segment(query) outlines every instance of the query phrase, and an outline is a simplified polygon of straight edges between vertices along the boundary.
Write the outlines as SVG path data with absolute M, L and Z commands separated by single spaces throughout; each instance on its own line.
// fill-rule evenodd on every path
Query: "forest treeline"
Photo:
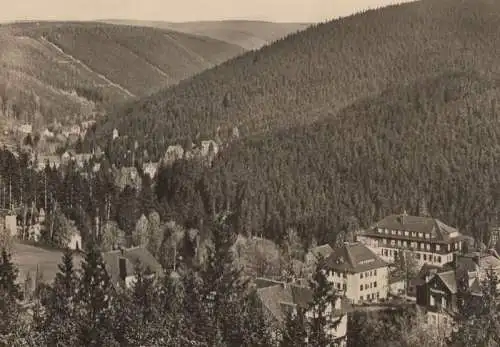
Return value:
M 305 127 L 300 126 L 235 142 L 222 151 L 211 168 L 203 168 L 192 162 L 182 161 L 160 170 L 156 190 L 160 204 L 173 207 L 177 212 L 176 220 L 181 223 L 197 222 L 206 214 L 225 206 L 239 212 L 239 229 L 243 234 L 262 235 L 279 243 L 290 229 L 295 229 L 303 238 L 305 246 L 313 242 L 333 242 L 338 236 L 369 225 L 389 214 L 400 213 L 405 209 L 411 214 L 419 214 L 419 207 L 425 202 L 432 216 L 471 235 L 488 237 L 487 230 L 497 222 L 500 181 L 498 156 L 500 151 L 497 100 L 499 95 L 498 82 L 483 79 L 479 74 L 454 73 L 427 80 L 407 87 L 388 90 L 379 97 L 367 99 L 345 109 L 336 115 L 325 116 L 327 120 Z
M 137 139 L 141 147 L 157 158 L 162 157 L 168 145 L 179 143 L 200 133 L 202 137 L 214 138 L 217 127 L 221 127 L 221 134 L 237 125 L 243 137 L 278 128 L 309 124 L 338 111 L 364 97 L 376 95 L 389 88 L 408 84 L 446 72 L 475 70 L 496 77 L 500 71 L 497 54 L 500 43 L 500 6 L 492 1 L 450 0 L 426 0 L 370 11 L 331 22 L 314 25 L 302 32 L 287 37 L 258 51 L 249 52 L 182 82 L 178 85 L 124 106 L 102 121 L 99 127 L 99 138 L 105 141 L 115 127 L 121 134 L 129 136 L 129 147 Z

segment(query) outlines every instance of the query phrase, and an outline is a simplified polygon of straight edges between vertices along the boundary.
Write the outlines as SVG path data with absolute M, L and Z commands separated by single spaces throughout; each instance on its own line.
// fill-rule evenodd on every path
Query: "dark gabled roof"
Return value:
M 162 268 L 160 264 L 146 248 L 142 247 L 131 248 L 111 251 L 103 253 L 103 258 L 106 270 L 114 283 L 120 282 L 120 277 L 119 258 L 126 258 L 126 276 L 134 276 L 136 264 L 139 263 L 146 271 L 158 274 L 162 274 Z
M 360 243 L 346 243 L 343 245 L 334 249 L 332 254 L 326 259 L 326 266 L 330 269 L 341 271 L 354 272 L 354 273 L 367 271 L 387 266 L 389 265 L 372 251 L 364 245 Z
M 285 319 L 287 311 L 292 308 L 299 307 L 305 309 L 307 309 L 312 299 L 313 294 L 310 288 L 301 286 L 294 284 L 287 284 L 281 281 L 281 283 L 257 289 L 257 293 L 260 300 L 263 305 L 265 310 L 273 320 L 279 323 L 283 323 Z M 334 310 L 333 315 L 340 316 L 348 312 L 352 309 L 352 306 L 347 298 L 340 298 L 341 302 L 340 309 Z
M 453 271 L 442 272 L 438 272 L 435 276 L 435 277 L 439 278 L 452 294 L 456 294 L 457 292 L 457 281 L 455 271 L 451 270 Z
M 457 229 L 449 226 L 437 219 L 428 217 L 412 216 L 404 214 L 397 215 L 392 215 L 388 216 L 376 223 L 364 233 L 370 235 L 374 234 L 377 235 L 373 230 L 379 228 L 383 229 L 407 231 L 427 234 L 431 235 L 431 239 L 446 242 L 454 240 L 464 239 L 463 235 L 459 233 Z M 450 235 L 454 233 L 458 233 L 456 236 Z

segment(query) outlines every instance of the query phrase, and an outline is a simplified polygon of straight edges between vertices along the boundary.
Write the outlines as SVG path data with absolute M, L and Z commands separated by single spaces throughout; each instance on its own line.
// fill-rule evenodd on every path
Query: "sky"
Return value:
M 13 0 L 0 0 L 0 22 L 5 22 L 23 20 L 82 20 L 115 19 L 154 20 L 177 22 L 207 20 L 248 19 L 281 22 L 319 22 L 344 16 L 366 9 L 379 7 L 402 2 L 404 0 L 174 0 Z

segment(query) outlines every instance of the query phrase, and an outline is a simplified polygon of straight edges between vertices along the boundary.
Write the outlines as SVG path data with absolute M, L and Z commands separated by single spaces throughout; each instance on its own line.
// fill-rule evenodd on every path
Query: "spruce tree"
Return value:
M 308 309 L 310 316 L 308 320 L 308 343 L 313 346 L 318 347 L 330 347 L 335 345 L 333 337 L 328 332 L 338 326 L 340 319 L 332 315 L 335 307 L 335 302 L 338 297 L 332 284 L 328 281 L 324 265 L 324 258 L 319 258 L 316 269 L 310 282 L 310 286 L 312 290 L 312 300 L 309 305 Z
M 87 346 L 114 346 L 116 343 L 112 337 L 113 317 L 112 303 L 113 295 L 113 288 L 109 277 L 106 271 L 100 250 L 97 247 L 94 242 L 90 242 L 82 265 L 82 273 L 79 285 L 77 298 L 78 302 L 77 306 L 78 314 L 79 332 L 78 336 L 80 344 Z
M 77 291 L 79 280 L 75 271 L 73 261 L 73 255 L 71 249 L 66 249 L 63 255 L 61 264 L 59 264 L 59 272 L 56 274 L 53 285 L 47 288 L 44 293 L 42 300 L 44 314 L 42 320 L 42 329 L 45 333 L 47 345 L 54 346 L 71 346 L 77 344 L 77 316 L 75 308 Z
M 291 312 L 287 312 L 285 319 L 285 323 L 281 334 L 280 347 L 307 347 L 307 326 L 305 314 L 304 310 L 298 308 L 296 313 Z
M 209 314 L 212 319 L 209 323 L 209 343 L 214 344 L 218 333 L 226 343 L 231 339 L 231 331 L 235 322 L 237 320 L 233 313 L 232 307 L 241 305 L 244 292 L 246 288 L 247 282 L 242 280 L 241 275 L 241 270 L 236 267 L 233 260 L 232 246 L 234 245 L 236 234 L 230 229 L 232 214 L 226 212 L 218 216 L 214 222 L 212 229 L 212 234 L 213 246 L 207 248 L 207 260 L 206 265 L 202 272 L 202 277 L 204 285 L 203 292 Z

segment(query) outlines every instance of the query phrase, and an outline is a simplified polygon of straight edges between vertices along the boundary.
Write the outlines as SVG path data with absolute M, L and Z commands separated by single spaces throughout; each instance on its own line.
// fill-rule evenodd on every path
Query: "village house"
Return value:
M 5 233 L 9 235 L 11 237 L 17 237 L 18 233 L 17 222 L 17 216 L 13 211 L 6 209 L 1 209 L 0 212 L 0 217 L 1 219 L 0 226 L 2 234 Z
M 72 228 L 70 232 L 70 239 L 67 246 L 69 249 L 78 251 L 82 250 L 82 240 L 81 233 L 76 228 Z
M 345 242 L 344 245 L 334 249 L 331 255 L 325 260 L 325 264 L 328 274 L 328 279 L 334 286 L 334 288 L 342 292 L 354 304 L 359 304 L 365 302 L 376 302 L 387 299 L 389 291 L 389 264 L 383 260 L 376 254 L 360 242 L 352 243 Z
M 271 328 L 272 334 L 283 328 L 288 313 L 296 314 L 298 309 L 303 309 L 307 318 L 311 318 L 311 314 L 308 309 L 312 300 L 312 291 L 309 287 L 295 283 L 288 283 L 276 281 L 269 279 L 260 278 L 255 281 L 258 297 Z M 331 313 L 333 322 L 338 322 L 337 326 L 329 330 L 328 334 L 338 340 L 340 346 L 346 346 L 347 342 L 347 328 L 348 318 L 347 314 L 352 310 L 352 306 L 346 298 L 338 296 L 327 310 L 327 314 Z
M 47 139 L 53 139 L 55 136 L 55 134 L 46 128 L 43 132 L 42 131 L 41 137 Z
M 163 270 L 160 264 L 150 252 L 144 247 L 134 247 L 131 248 L 115 250 L 103 253 L 103 259 L 105 264 L 105 268 L 114 286 L 121 286 L 130 287 L 136 278 L 135 271 L 138 264 L 143 268 L 146 274 L 153 276 L 163 276 Z
M 61 164 L 61 160 L 59 156 L 55 155 L 38 155 L 35 159 L 35 171 L 39 172 L 44 171 L 47 165 L 51 168 L 59 169 L 57 168 L 59 168 Z
M 357 235 L 357 240 L 363 243 L 383 259 L 388 262 L 393 262 L 400 251 L 404 254 L 412 253 L 421 267 L 424 264 L 429 264 L 442 266 L 453 261 L 453 255 L 462 251 L 462 247 L 467 238 L 458 231 L 458 230 L 445 224 L 436 218 L 411 216 L 405 213 L 398 215 L 391 215 L 376 223 L 367 230 Z
M 176 146 L 169 146 L 166 151 L 162 161 L 163 161 L 163 164 L 168 165 L 172 165 L 175 161 L 183 158 L 184 156 L 184 151 L 183 147 L 179 145 L 174 145 Z
M 17 128 L 18 132 L 24 135 L 32 134 L 33 129 L 32 124 L 26 123 L 28 124 L 23 124 L 21 125 Z
M 153 179 L 155 178 L 158 170 L 159 164 L 155 162 L 146 162 L 148 163 L 144 163 L 142 167 L 144 173 L 148 175 L 149 175 L 150 178 Z
M 136 168 L 134 167 L 123 167 L 115 171 L 115 186 L 119 188 L 120 190 L 124 190 L 127 185 L 131 187 L 136 189 L 140 189 L 142 184 L 142 180 Z
M 441 329 L 445 329 L 447 334 L 451 333 L 452 325 L 453 321 L 458 313 L 458 302 L 460 291 L 466 300 L 474 302 L 480 303 L 481 291 L 480 285 L 481 281 L 485 279 L 487 271 L 493 270 L 497 277 L 500 272 L 500 260 L 496 255 L 487 253 L 472 252 L 464 255 L 456 255 L 453 262 L 442 267 L 428 266 L 423 267 L 416 282 L 416 298 L 417 304 L 422 310 L 426 316 L 429 324 L 438 325 Z

